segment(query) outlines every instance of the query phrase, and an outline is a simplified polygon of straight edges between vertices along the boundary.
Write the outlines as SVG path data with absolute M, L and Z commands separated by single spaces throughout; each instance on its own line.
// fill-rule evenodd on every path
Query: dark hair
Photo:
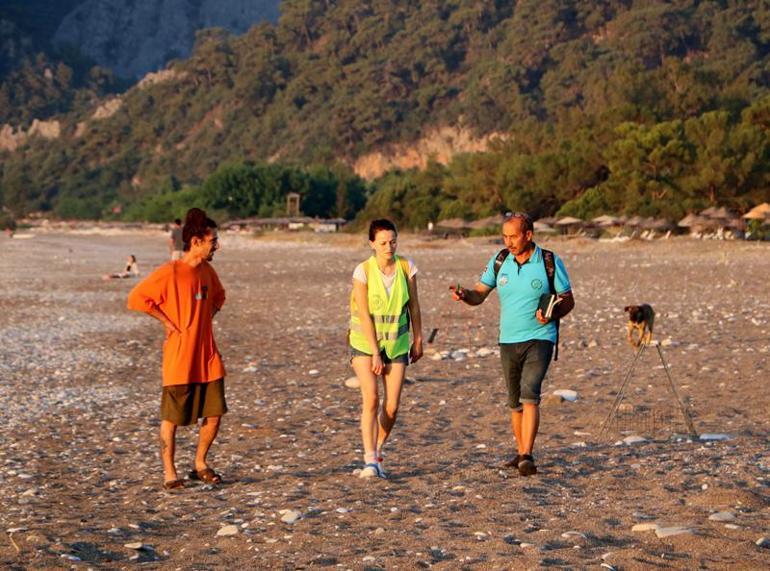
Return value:
M 174 221 L 175 224 L 177 225 L 181 225 L 182 223 L 181 219 L 177 218 Z
M 129 256 L 131 259 L 132 263 L 137 263 L 136 256 L 132 254 Z
M 191 208 L 186 214 L 182 234 L 184 246 L 184 251 L 189 251 L 192 238 L 196 237 L 200 239 L 204 238 L 210 229 L 217 228 L 217 224 L 212 219 L 208 218 L 205 212 L 198 208 Z
M 391 231 L 397 234 L 396 226 L 389 220 L 385 219 L 376 219 L 371 222 L 369 227 L 368 234 L 370 241 L 374 241 L 377 232 L 384 230 L 387 231 Z
M 517 219 L 521 220 L 524 227 L 525 231 L 529 231 L 534 232 L 534 224 L 532 219 L 527 213 L 523 212 L 507 212 L 504 217 L 503 224 L 512 220 Z

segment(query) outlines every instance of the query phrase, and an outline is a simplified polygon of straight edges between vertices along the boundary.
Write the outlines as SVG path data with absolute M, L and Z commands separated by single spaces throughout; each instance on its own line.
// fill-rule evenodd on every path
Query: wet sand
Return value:
M 543 242 L 563 257 L 572 278 L 577 308 L 563 323 L 560 358 L 551 368 L 543 390 L 572 389 L 579 395 L 574 403 L 546 396 L 536 451 L 540 474 L 526 479 L 501 465 L 513 448 L 496 348 L 497 295 L 478 309 L 451 303 L 447 287 L 457 281 L 470 286 L 498 246 L 483 240 L 425 242 L 405 236 L 399 249 L 418 263 L 425 336 L 436 326 L 440 330 L 425 359 L 409 369 L 398 423 L 386 451 L 387 480 L 365 481 L 352 474 L 361 462 L 358 392 L 343 385 L 350 372 L 345 344 L 350 276 L 356 263 L 369 255 L 359 237 L 306 235 L 288 242 L 225 236 L 214 263 L 227 290 L 228 302 L 216 321 L 216 336 L 227 367 L 228 412 L 210 460 L 226 481 L 216 488 L 194 484 L 172 493 L 162 491 L 157 439 L 162 327 L 150 318 L 124 309 L 132 280 L 101 281 L 100 274 L 121 270 L 126 254 L 135 254 L 144 273 L 164 261 L 166 240 L 161 233 L 39 234 L 29 239 L 0 239 L 0 333 L 2 337 L 0 400 L 6 413 L 0 435 L 1 567 L 15 569 L 99 568 L 216 569 L 246 568 L 463 569 L 597 568 L 603 563 L 618 569 L 756 569 L 770 567 L 770 550 L 756 543 L 770 534 L 770 394 L 767 387 L 770 349 L 770 244 L 692 241 L 606 243 L 580 240 Z M 599 426 L 611 406 L 635 353 L 625 344 L 625 304 L 648 302 L 656 308 L 655 335 L 699 433 L 724 433 L 729 441 L 700 441 L 688 437 L 656 352 L 647 350 L 627 386 L 623 421 L 600 439 Z M 190 427 L 179 431 L 177 456 L 180 473 L 192 460 L 196 435 Z M 637 444 L 616 444 L 629 434 L 648 438 Z M 658 538 L 670 527 L 685 527 L 689 532 Z M 640 523 L 658 524 L 658 531 L 631 531 Z M 293 509 L 301 517 L 292 524 L 281 521 Z

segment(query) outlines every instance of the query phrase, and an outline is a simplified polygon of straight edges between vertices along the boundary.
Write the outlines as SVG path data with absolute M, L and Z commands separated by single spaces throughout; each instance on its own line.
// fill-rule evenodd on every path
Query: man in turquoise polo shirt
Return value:
M 517 469 L 521 475 L 528 476 L 537 472 L 532 452 L 539 424 L 539 407 L 542 382 L 548 369 L 557 338 L 556 321 L 567 315 L 575 307 L 568 274 L 559 256 L 553 255 L 553 279 L 555 292 L 549 291 L 549 282 L 543 250 L 533 242 L 533 221 L 526 213 L 513 213 L 507 217 L 502 226 L 502 236 L 508 252 L 493 255 L 479 281 L 472 289 L 452 286 L 453 299 L 475 306 L 484 302 L 492 290 L 497 288 L 500 301 L 500 351 L 503 373 L 508 391 L 508 404 L 512 411 L 511 424 L 518 448 L 516 457 L 506 464 Z M 539 308 L 540 296 L 545 293 L 556 293 L 560 299 L 553 312 L 551 319 L 546 319 Z M 501 254 L 505 256 L 500 265 Z

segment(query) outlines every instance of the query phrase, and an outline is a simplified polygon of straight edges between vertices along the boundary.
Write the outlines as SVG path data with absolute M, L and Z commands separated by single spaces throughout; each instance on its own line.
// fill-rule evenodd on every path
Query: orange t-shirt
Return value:
M 163 348 L 163 386 L 203 383 L 217 380 L 225 376 L 225 369 L 213 336 L 212 321 L 214 310 L 220 310 L 225 301 L 225 291 L 213 267 L 205 261 L 195 268 L 180 260 L 165 264 L 157 269 L 131 291 L 128 298 L 128 309 L 147 312 L 157 307 L 174 323 L 181 333 L 173 333 L 166 337 Z

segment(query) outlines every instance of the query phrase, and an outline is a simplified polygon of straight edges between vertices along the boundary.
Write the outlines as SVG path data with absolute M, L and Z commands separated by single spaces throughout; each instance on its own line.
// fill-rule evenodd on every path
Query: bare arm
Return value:
M 423 346 L 422 331 L 421 314 L 418 296 L 417 281 L 416 276 L 412 276 L 407 282 L 409 293 L 408 309 L 412 323 L 413 339 L 413 343 L 410 352 L 410 358 L 412 363 L 416 362 L 423 356 Z
M 166 330 L 167 335 L 174 333 L 180 333 L 180 331 L 177 327 L 165 314 L 161 309 L 156 306 L 145 312 L 150 316 L 160 321 L 164 326 Z
M 477 282 L 473 289 L 471 289 L 462 287 L 458 284 L 449 287 L 452 292 L 452 298 L 456 301 L 462 301 L 469 305 L 474 306 L 479 305 L 484 302 L 493 289 L 490 287 L 480 282 Z
M 365 337 L 369 345 L 372 352 L 372 370 L 375 375 L 382 374 L 383 365 L 377 340 L 375 327 L 368 308 L 368 285 L 353 278 L 353 293 L 358 311 L 359 320 Z

